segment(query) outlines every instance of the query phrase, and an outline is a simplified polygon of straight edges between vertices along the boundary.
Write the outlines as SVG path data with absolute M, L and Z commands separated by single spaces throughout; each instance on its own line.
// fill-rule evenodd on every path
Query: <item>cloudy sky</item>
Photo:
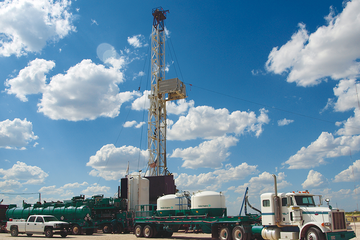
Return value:
M 148 96 L 150 89 L 150 54 L 152 19 L 152 9 L 161 6 L 169 11 L 166 21 L 166 79 L 177 77 L 185 83 L 188 98 L 167 103 L 168 125 L 167 153 L 168 167 L 175 177 L 178 190 L 212 190 L 224 192 L 227 198 L 228 213 L 235 215 L 239 211 L 244 190 L 249 187 L 252 205 L 258 206 L 260 193 L 273 191 L 272 173 L 278 175 L 278 187 L 281 192 L 305 190 L 331 198 L 331 205 L 350 211 L 358 209 L 360 186 L 360 83 L 360 0 L 346 1 L 238 1 L 110 1 L 26 0 L 5 0 L 0 3 L 0 79 L 2 83 L 0 94 L 0 197 L 6 203 L 36 202 L 40 192 L 42 200 L 64 200 L 80 194 L 114 196 L 129 162 L 130 172 L 147 171 L 147 138 Z

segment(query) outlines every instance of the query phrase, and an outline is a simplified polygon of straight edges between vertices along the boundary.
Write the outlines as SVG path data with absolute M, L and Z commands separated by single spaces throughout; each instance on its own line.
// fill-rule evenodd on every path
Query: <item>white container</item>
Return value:
M 226 216 L 227 212 L 225 202 L 225 195 L 223 195 L 220 191 L 220 193 L 212 191 L 202 191 L 204 192 L 199 192 L 195 194 L 191 197 L 191 213 L 194 215 L 198 215 L 219 216 Z
M 140 173 L 135 173 L 137 174 L 133 174 L 128 177 L 128 210 L 137 210 L 135 209 L 137 205 L 148 205 L 149 203 L 149 180 L 145 178 L 141 177 Z
M 221 192 L 209 191 L 201 191 L 203 192 L 198 192 L 194 194 L 191 198 L 191 209 L 195 209 L 214 208 L 226 208 L 225 201 L 225 194 L 224 196 Z
M 182 194 L 170 194 L 158 198 L 157 201 L 157 211 L 176 210 L 184 210 L 188 209 L 188 207 L 187 198 Z

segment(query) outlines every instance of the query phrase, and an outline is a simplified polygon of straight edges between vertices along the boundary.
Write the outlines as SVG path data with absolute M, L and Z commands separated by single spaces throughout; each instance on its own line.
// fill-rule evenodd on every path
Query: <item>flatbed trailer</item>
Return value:
M 197 215 L 189 215 L 190 211 L 177 211 L 176 216 L 158 216 L 155 210 L 145 211 L 135 211 L 136 216 L 134 219 L 134 234 L 138 237 L 144 237 L 148 238 L 155 237 L 168 237 L 172 236 L 173 232 L 177 232 L 181 230 L 199 232 L 212 234 L 212 239 L 236 239 L 247 240 L 251 238 L 255 235 L 261 236 L 261 230 L 257 233 L 257 226 L 262 227 L 260 226 L 261 220 L 261 216 L 256 214 L 249 214 L 245 216 L 219 216 Z

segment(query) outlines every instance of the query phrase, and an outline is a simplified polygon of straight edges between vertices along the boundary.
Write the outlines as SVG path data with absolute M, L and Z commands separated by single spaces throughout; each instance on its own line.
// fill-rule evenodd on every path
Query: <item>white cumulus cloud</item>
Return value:
M 17 149 L 23 149 L 32 141 L 38 139 L 38 135 L 37 137 L 32 130 L 32 123 L 26 119 L 23 120 L 16 118 L 12 121 L 8 119 L 4 121 L 0 122 L 0 148 Z
M 135 48 L 138 48 L 143 47 L 143 43 L 142 43 L 145 39 L 145 37 L 140 34 L 139 35 L 135 35 L 131 37 L 128 37 L 127 40 L 129 44 Z
M 306 169 L 315 167 L 326 163 L 325 158 L 330 158 L 348 155 L 350 154 L 350 150 L 353 152 L 360 150 L 360 135 L 356 136 L 343 136 L 335 138 L 331 133 L 322 132 L 318 139 L 310 144 L 307 148 L 303 147 L 294 155 L 289 158 L 284 164 L 288 164 L 290 169 Z
M 358 76 L 360 72 L 360 63 L 358 60 L 360 56 L 360 0 L 353 1 L 348 1 L 342 12 L 336 16 L 331 15 L 327 16 L 328 24 L 320 27 L 313 33 L 309 35 L 305 28 L 305 24 L 299 24 L 300 30 L 293 35 L 291 40 L 278 49 L 278 47 L 274 48 L 269 55 L 266 65 L 266 69 L 270 72 L 278 74 L 289 72 L 287 82 L 296 82 L 297 85 L 306 87 L 316 85 L 328 77 L 337 80 L 348 77 L 354 76 Z
M 25 184 L 40 184 L 44 182 L 46 177 L 49 175 L 40 168 L 36 166 L 30 166 L 23 162 L 17 161 L 18 162 L 11 167 L 13 168 L 8 169 L 4 169 L 0 168 L 0 175 L 3 175 L 2 179 L 9 180 L 13 180 L 22 181 L 24 185 Z
M 178 188 L 189 191 L 206 190 L 217 190 L 221 188 L 222 184 L 226 182 L 235 181 L 241 179 L 245 179 L 247 176 L 258 173 L 257 166 L 249 165 L 247 163 L 243 163 L 235 167 L 230 164 L 226 164 L 225 168 L 218 169 L 214 171 L 206 173 L 201 173 L 197 175 L 190 175 L 186 173 L 182 173 L 176 177 L 175 182 Z
M 328 185 L 328 180 L 320 173 L 316 171 L 312 170 L 310 170 L 308 174 L 307 179 L 302 183 L 302 187 L 305 189 L 324 188 Z
M 127 168 L 128 162 L 130 171 L 138 170 L 138 162 L 141 161 L 142 165 L 139 166 L 142 167 L 146 160 L 147 164 L 148 154 L 147 150 L 141 150 L 138 148 L 131 146 L 124 146 L 117 148 L 112 144 L 107 144 L 97 151 L 96 154 L 90 157 L 89 162 L 85 165 L 94 169 L 90 173 L 91 176 L 99 176 L 107 180 L 117 180 L 124 176 Z
M 348 169 L 342 171 L 338 174 L 335 177 L 334 182 L 354 182 L 359 180 L 360 178 L 360 160 L 356 160 Z
M 238 141 L 239 140 L 232 136 L 222 136 L 224 137 L 219 137 L 202 143 L 198 146 L 194 147 L 190 147 L 185 149 L 180 149 L 178 148 L 174 150 L 170 157 L 178 158 L 182 158 L 184 162 L 183 161 L 182 167 L 195 169 L 200 167 L 211 168 L 217 168 L 221 166 L 221 165 L 226 159 L 230 154 L 228 150 L 231 146 L 235 146 Z
M 23 69 L 19 72 L 18 76 L 12 79 L 7 79 L 4 86 L 11 87 L 6 89 L 7 94 L 15 94 L 20 100 L 24 102 L 28 101 L 26 95 L 41 93 L 43 92 L 46 86 L 46 79 L 47 81 L 46 75 L 55 65 L 54 61 L 49 61 L 42 59 L 36 59 L 30 62 L 29 62 L 28 66 Z
M 123 82 L 123 74 L 116 68 L 107 68 L 103 65 L 94 64 L 91 60 L 86 59 L 72 67 L 64 74 L 59 74 L 51 78 L 51 82 L 46 86 L 41 100 L 38 104 L 38 111 L 54 120 L 63 119 L 71 121 L 92 120 L 102 116 L 112 118 L 118 116 L 122 103 L 127 102 L 137 95 L 136 91 L 130 92 L 120 92 L 119 88 L 117 84 Z
M 283 126 L 288 125 L 293 122 L 295 121 L 293 120 L 292 120 L 284 118 L 285 119 L 279 120 L 278 121 L 278 126 Z
M 65 0 L 58 1 L 48 0 L 37 1 L 27 0 L 6 0 L 0 3 L 0 55 L 5 56 L 15 55 L 18 56 L 25 55 L 29 52 L 40 52 L 48 42 L 57 41 L 67 36 L 70 32 L 75 31 L 75 27 L 71 24 L 72 15 L 68 10 L 71 4 L 71 1 Z
M 228 133 L 233 133 L 237 135 L 243 134 L 246 132 L 254 132 L 257 137 L 263 132 L 262 126 L 270 121 L 267 114 L 267 110 L 263 109 L 260 109 L 260 114 L 258 118 L 254 112 L 247 112 L 235 111 L 231 113 L 226 109 L 215 109 L 209 106 L 198 106 L 200 107 L 190 108 L 187 116 L 181 116 L 178 121 L 173 124 L 168 130 L 168 140 L 187 140 L 199 138 L 203 138 L 210 139 L 222 136 Z

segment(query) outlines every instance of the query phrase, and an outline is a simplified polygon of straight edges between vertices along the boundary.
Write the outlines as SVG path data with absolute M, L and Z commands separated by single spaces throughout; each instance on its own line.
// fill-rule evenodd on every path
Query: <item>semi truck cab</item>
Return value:
M 331 209 L 331 207 L 321 207 L 322 199 L 320 195 L 311 194 L 307 191 L 300 192 L 280 193 L 265 193 L 261 195 L 261 201 L 262 223 L 264 227 L 261 234 L 264 239 L 274 240 L 281 239 L 288 239 L 324 240 L 326 239 L 331 240 L 350 239 L 356 236 L 355 234 L 347 224 L 344 210 L 336 209 Z M 319 198 L 318 204 L 317 206 L 314 200 L 314 196 Z

